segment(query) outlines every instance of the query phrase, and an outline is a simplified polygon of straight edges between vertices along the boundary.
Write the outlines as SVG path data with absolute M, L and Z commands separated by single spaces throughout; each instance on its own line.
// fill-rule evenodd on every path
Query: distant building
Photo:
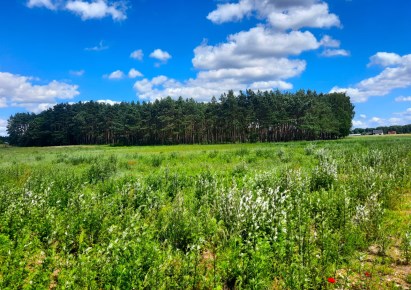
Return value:
M 398 133 L 395 131 L 388 131 L 389 136 L 390 135 L 394 135 Z
M 384 135 L 383 130 L 373 130 L 372 134 L 375 135 Z

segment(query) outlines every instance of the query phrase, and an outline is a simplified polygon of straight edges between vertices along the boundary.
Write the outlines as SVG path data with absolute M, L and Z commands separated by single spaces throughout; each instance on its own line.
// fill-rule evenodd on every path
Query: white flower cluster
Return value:
M 368 198 L 364 204 L 357 205 L 355 209 L 354 222 L 357 224 L 363 224 L 367 222 L 371 222 L 376 218 L 380 217 L 383 213 L 384 210 L 382 206 L 382 202 L 379 199 L 379 195 L 378 193 L 374 193 Z
M 233 232 L 239 233 L 244 237 L 251 237 L 262 232 L 271 236 L 273 240 L 277 239 L 277 231 L 286 231 L 287 217 L 292 205 L 290 201 L 291 196 L 289 191 L 280 191 L 280 187 L 274 188 L 260 189 L 246 189 L 240 190 L 235 186 L 218 196 L 218 199 L 215 204 L 218 214 L 224 221 L 227 227 Z

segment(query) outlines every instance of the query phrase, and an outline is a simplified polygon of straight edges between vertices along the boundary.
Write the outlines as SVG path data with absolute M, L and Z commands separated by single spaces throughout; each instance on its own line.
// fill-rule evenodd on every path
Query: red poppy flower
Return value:
M 333 284 L 336 283 L 336 279 L 332 277 L 329 277 L 327 280 L 328 282 Z
M 366 272 L 364 273 L 366 277 L 371 277 L 371 273 L 370 272 Z

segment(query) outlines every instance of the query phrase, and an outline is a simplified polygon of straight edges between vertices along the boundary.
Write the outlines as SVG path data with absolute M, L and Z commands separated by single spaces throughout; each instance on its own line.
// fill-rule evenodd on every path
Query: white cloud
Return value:
M 402 96 L 398 97 L 394 100 L 397 102 L 411 102 L 411 96 L 406 96 L 408 97 Z
M 23 107 L 27 110 L 34 113 L 41 113 L 41 112 L 53 107 L 54 106 L 58 103 L 38 103 L 40 104 L 32 103 L 22 103 L 18 105 L 21 107 Z
M 127 7 L 124 0 L 115 1 L 101 0 L 29 0 L 26 5 L 30 8 L 39 7 L 43 7 L 47 8 L 51 10 L 66 10 L 80 16 L 83 20 L 96 19 L 100 19 L 106 17 L 111 17 L 115 21 L 121 21 L 126 19 L 127 17 L 126 13 Z
M 346 50 L 342 49 L 325 49 L 321 54 L 321 56 L 327 57 L 344 56 L 349 56 L 350 54 L 350 52 Z
M 113 72 L 108 75 L 104 75 L 104 77 L 110 79 L 110 80 L 114 80 L 123 79 L 125 76 L 124 72 L 121 71 L 121 70 L 117 70 Z
M 140 60 L 142 60 L 144 55 L 142 50 L 141 49 L 133 51 L 130 55 L 130 57 L 134 59 L 142 61 Z
M 327 35 L 326 35 L 321 39 L 320 44 L 325 47 L 338 48 L 340 47 L 340 41 L 332 38 L 331 36 Z
M 382 72 L 376 76 L 366 79 L 351 87 L 345 88 L 341 88 L 337 86 L 331 89 L 331 92 L 346 92 L 351 98 L 352 102 L 366 102 L 371 97 L 380 96 L 384 96 L 386 95 L 395 89 L 402 88 L 406 88 L 411 86 L 411 54 L 402 56 L 399 61 L 388 58 L 381 57 L 378 53 L 371 58 L 373 64 L 378 64 L 386 66 Z
M 292 60 L 285 58 L 268 58 L 264 59 L 257 59 L 249 62 L 247 66 L 235 68 L 237 67 L 220 68 L 213 70 L 202 71 L 198 73 L 198 78 L 206 80 L 233 79 L 243 82 L 245 81 L 252 82 L 258 81 L 259 82 L 263 81 L 287 79 L 297 76 L 305 70 L 306 64 L 304 60 Z
M 371 57 L 370 58 L 370 62 L 368 66 L 378 65 L 384 67 L 400 64 L 402 60 L 401 56 L 395 53 L 379 52 Z
M 120 104 L 122 102 L 114 101 L 108 99 L 106 100 L 99 100 L 95 101 L 98 103 L 102 103 L 106 104 L 111 105 L 111 106 L 116 104 Z
M 380 126 L 384 125 L 385 120 L 381 118 L 377 117 L 372 117 L 370 120 L 371 123 L 378 124 Z
M 7 133 L 7 121 L 8 120 L 0 119 L 0 136 L 5 136 L 9 135 Z
M 76 76 L 83 76 L 85 72 L 84 70 L 73 71 L 73 70 L 69 72 L 71 75 Z
M 352 123 L 353 127 L 356 128 L 364 128 L 366 125 L 366 123 L 361 120 L 353 120 Z
M 73 1 L 68 1 L 64 8 L 80 16 L 83 20 L 96 19 L 100 19 L 109 16 L 111 16 L 113 20 L 118 21 L 125 20 L 127 17 L 125 13 L 126 8 L 123 2 L 113 2 L 110 6 L 106 0 L 95 0 L 91 3 L 86 1 L 78 0 Z
M 154 58 L 163 62 L 167 62 L 168 60 L 172 58 L 172 56 L 166 51 L 164 51 L 160 49 L 155 49 L 149 56 L 152 58 Z
M 292 84 L 282 81 L 265 81 L 261 82 L 255 82 L 248 86 L 247 89 L 257 90 L 264 91 L 272 90 L 273 88 L 277 88 L 283 90 L 289 90 L 293 88 Z
M 305 27 L 322 28 L 326 28 L 336 26 L 340 26 L 340 22 L 338 17 L 334 14 L 330 14 L 326 3 L 320 3 L 318 4 L 314 4 L 308 7 L 292 7 L 285 11 L 273 11 L 268 15 L 268 19 L 271 25 L 276 28 L 285 30 L 290 29 L 299 29 Z
M 29 0 L 27 4 L 28 7 L 30 8 L 39 7 L 43 7 L 47 8 L 51 10 L 56 10 L 57 7 L 55 6 L 51 0 Z
M 142 73 L 137 70 L 133 68 L 129 70 L 128 76 L 129 78 L 133 78 L 142 77 L 143 75 Z
M 108 49 L 109 47 L 103 44 L 103 41 L 100 41 L 99 44 L 93 47 L 87 48 L 84 49 L 87 51 L 100 51 Z
M 248 16 L 255 14 L 257 18 L 265 19 L 273 28 L 283 30 L 293 29 L 294 30 L 306 27 L 325 28 L 335 26 L 340 26 L 340 20 L 335 14 L 329 13 L 329 9 L 327 3 L 313 0 L 295 0 L 291 1 L 281 0 L 241 0 L 236 3 L 230 3 L 218 5 L 217 9 L 211 12 L 207 17 L 211 22 L 219 24 L 232 21 L 238 21 Z
M 360 116 L 362 119 L 366 119 L 368 117 L 364 114 L 360 114 Z
M 257 27 L 244 31 L 228 36 L 228 42 L 214 46 L 203 44 L 194 49 L 195 56 L 193 60 L 193 64 L 195 68 L 200 69 L 240 68 L 257 66 L 264 66 L 268 58 L 278 58 L 290 55 L 297 55 L 304 51 L 309 50 L 317 49 L 319 44 L 311 32 L 293 31 L 289 33 L 278 33 L 263 27 Z
M 346 56 L 350 56 L 350 52 L 346 50 L 338 48 L 340 47 L 340 41 L 332 38 L 331 36 L 327 35 L 325 35 L 320 41 L 321 46 L 322 46 L 327 49 L 322 50 L 321 56 L 326 57 Z
M 6 97 L 0 97 L 0 108 L 4 108 L 7 107 L 7 102 Z
M 210 13 L 206 18 L 213 22 L 219 24 L 226 22 L 233 21 L 238 21 L 244 18 L 245 16 L 250 14 L 254 8 L 251 1 L 240 1 L 239 3 L 235 3 L 219 4 L 216 10 Z
M 79 94 L 77 85 L 71 85 L 63 82 L 59 82 L 54 80 L 47 84 L 43 85 L 39 85 L 33 84 L 34 78 L 25 76 L 16 75 L 5 72 L 0 72 L 0 99 L 3 106 L 10 107 L 23 107 L 30 111 L 36 112 L 45 106 L 55 104 L 57 99 L 66 100 L 73 98 Z

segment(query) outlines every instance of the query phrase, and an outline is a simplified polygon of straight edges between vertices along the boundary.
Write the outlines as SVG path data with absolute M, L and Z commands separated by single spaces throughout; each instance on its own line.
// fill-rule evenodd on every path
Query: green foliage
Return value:
M 108 159 L 95 160 L 85 174 L 88 181 L 88 182 L 92 183 L 103 182 L 116 173 L 117 167 L 117 161 L 116 157 L 113 155 Z
M 159 155 L 156 155 L 152 157 L 151 161 L 151 165 L 154 167 L 160 167 L 164 159 L 163 157 Z

